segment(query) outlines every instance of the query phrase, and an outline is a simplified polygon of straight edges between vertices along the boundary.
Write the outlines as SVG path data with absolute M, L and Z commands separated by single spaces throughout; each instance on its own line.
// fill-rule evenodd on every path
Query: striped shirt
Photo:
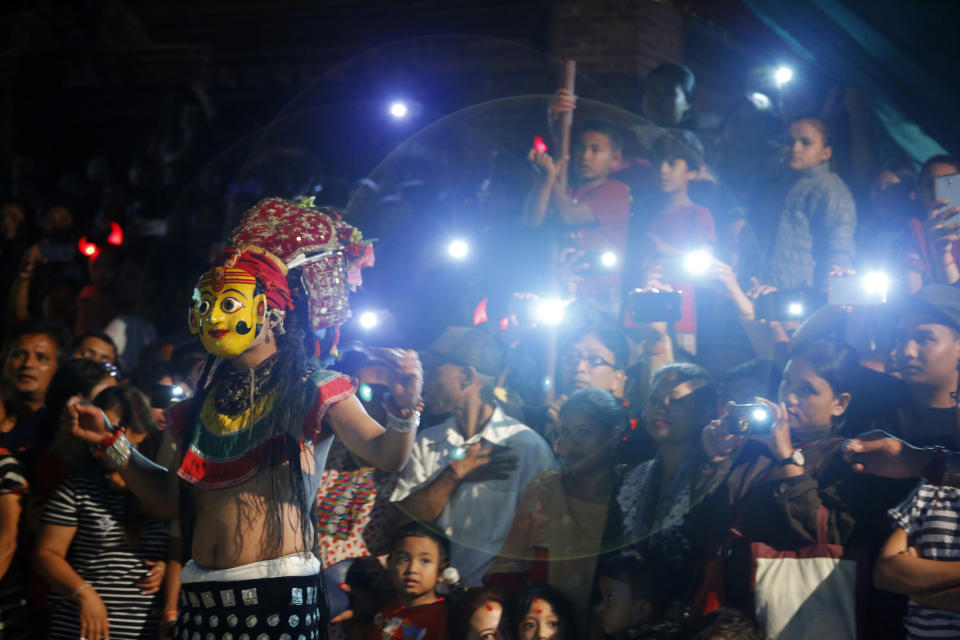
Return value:
M 142 524 L 137 548 L 132 547 L 123 539 L 128 492 L 112 489 L 102 472 L 89 472 L 70 475 L 46 502 L 43 517 L 44 523 L 77 528 L 66 557 L 70 565 L 100 596 L 108 611 L 111 639 L 157 638 L 157 619 L 149 612 L 161 606 L 160 594 L 143 595 L 138 585 L 148 571 L 145 561 L 166 560 L 168 521 L 139 514 Z M 79 636 L 78 612 L 76 603 L 60 596 L 51 595 L 50 639 L 76 640 Z
M 0 638 L 7 640 L 26 638 L 29 632 L 29 624 L 25 623 L 29 614 L 25 592 L 23 587 L 26 573 L 25 553 L 22 544 L 22 539 L 18 539 L 17 549 L 9 567 L 0 580 Z M 19 461 L 4 449 L 0 449 L 0 496 L 15 495 L 18 499 L 27 491 L 27 483 L 24 474 L 24 469 Z
M 937 561 L 960 561 L 960 488 L 920 483 L 908 498 L 888 512 L 897 527 L 902 528 L 907 534 L 911 546 L 915 546 L 919 557 Z M 957 638 L 960 634 L 960 613 L 925 607 L 911 600 L 903 623 L 911 638 Z

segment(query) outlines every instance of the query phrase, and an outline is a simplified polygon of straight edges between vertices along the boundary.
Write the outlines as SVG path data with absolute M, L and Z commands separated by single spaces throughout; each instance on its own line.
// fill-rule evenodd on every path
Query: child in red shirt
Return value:
M 682 262 L 683 255 L 693 251 L 704 251 L 712 255 L 717 241 L 713 217 L 709 209 L 693 203 L 688 194 L 688 183 L 696 178 L 702 163 L 702 146 L 692 133 L 678 130 L 661 136 L 655 144 L 652 152 L 654 168 L 659 174 L 659 189 L 663 197 L 662 204 L 649 220 L 647 234 L 652 244 L 653 253 L 661 263 L 668 261 Z M 664 281 L 683 292 L 681 320 L 675 326 L 681 346 L 695 353 L 693 336 L 696 332 L 696 308 L 694 288 L 689 280 L 672 281 L 667 273 Z
M 393 541 L 388 562 L 388 573 L 396 593 L 389 603 L 378 611 L 365 633 L 367 640 L 448 640 L 447 628 L 448 608 L 443 598 L 438 596 L 436 590 L 437 584 L 442 581 L 441 573 L 447 565 L 449 554 L 449 542 L 439 534 L 416 522 L 411 522 L 398 530 Z
M 527 157 L 540 173 L 541 177 L 528 196 L 524 211 L 524 219 L 527 226 L 540 227 L 550 211 L 557 216 L 571 236 L 576 249 L 598 259 L 601 253 L 612 252 L 616 255 L 615 267 L 608 275 L 585 280 L 577 287 L 581 297 L 593 296 L 603 291 L 618 288 L 620 267 L 623 261 L 629 223 L 631 198 L 629 186 L 619 181 L 610 179 L 608 174 L 622 162 L 623 137 L 612 123 L 598 119 L 584 122 L 579 128 L 574 149 L 574 186 L 563 191 L 558 178 L 567 167 L 568 157 L 554 161 L 549 154 L 531 149 Z

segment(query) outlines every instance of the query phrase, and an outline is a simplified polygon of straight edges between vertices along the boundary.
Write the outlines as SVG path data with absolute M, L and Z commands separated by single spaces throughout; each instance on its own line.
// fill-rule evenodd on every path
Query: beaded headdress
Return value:
M 331 207 L 315 207 L 312 198 L 303 198 L 293 201 L 270 197 L 260 202 L 244 213 L 241 222 L 229 240 L 239 253 L 255 248 L 265 251 L 279 259 L 288 269 L 300 269 L 300 280 L 308 301 L 308 314 L 313 332 L 341 325 L 350 317 L 348 295 L 362 284 L 361 268 L 373 266 L 374 258 L 372 243 L 364 239 L 360 231 L 344 221 L 339 210 Z

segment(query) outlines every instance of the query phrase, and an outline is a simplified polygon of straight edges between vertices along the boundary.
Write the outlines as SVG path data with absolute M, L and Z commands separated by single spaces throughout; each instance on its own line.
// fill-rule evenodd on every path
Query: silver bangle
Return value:
M 409 418 L 403 418 L 395 415 L 387 411 L 386 418 L 386 428 L 405 434 L 416 432 L 420 422 L 420 412 L 414 410 Z
M 108 471 L 115 471 L 121 468 L 131 456 L 133 447 L 122 432 L 115 440 L 112 445 L 102 450 L 102 466 Z

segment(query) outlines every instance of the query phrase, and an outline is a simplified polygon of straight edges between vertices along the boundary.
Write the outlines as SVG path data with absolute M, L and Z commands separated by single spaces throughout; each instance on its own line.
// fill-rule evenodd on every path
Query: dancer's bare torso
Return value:
M 262 469 L 250 479 L 237 486 L 216 490 L 195 490 L 196 516 L 192 548 L 192 556 L 195 563 L 202 568 L 231 568 L 259 561 L 306 551 L 301 528 L 301 518 L 311 516 L 300 512 L 290 490 L 286 465 L 276 469 Z M 301 454 L 301 465 L 305 474 L 313 475 L 316 470 L 312 446 L 304 448 Z M 279 500 L 283 505 L 282 532 L 281 544 L 277 547 L 276 505 Z M 280 474 L 282 495 L 274 496 L 271 474 Z M 315 496 L 307 495 L 307 505 L 312 505 Z

